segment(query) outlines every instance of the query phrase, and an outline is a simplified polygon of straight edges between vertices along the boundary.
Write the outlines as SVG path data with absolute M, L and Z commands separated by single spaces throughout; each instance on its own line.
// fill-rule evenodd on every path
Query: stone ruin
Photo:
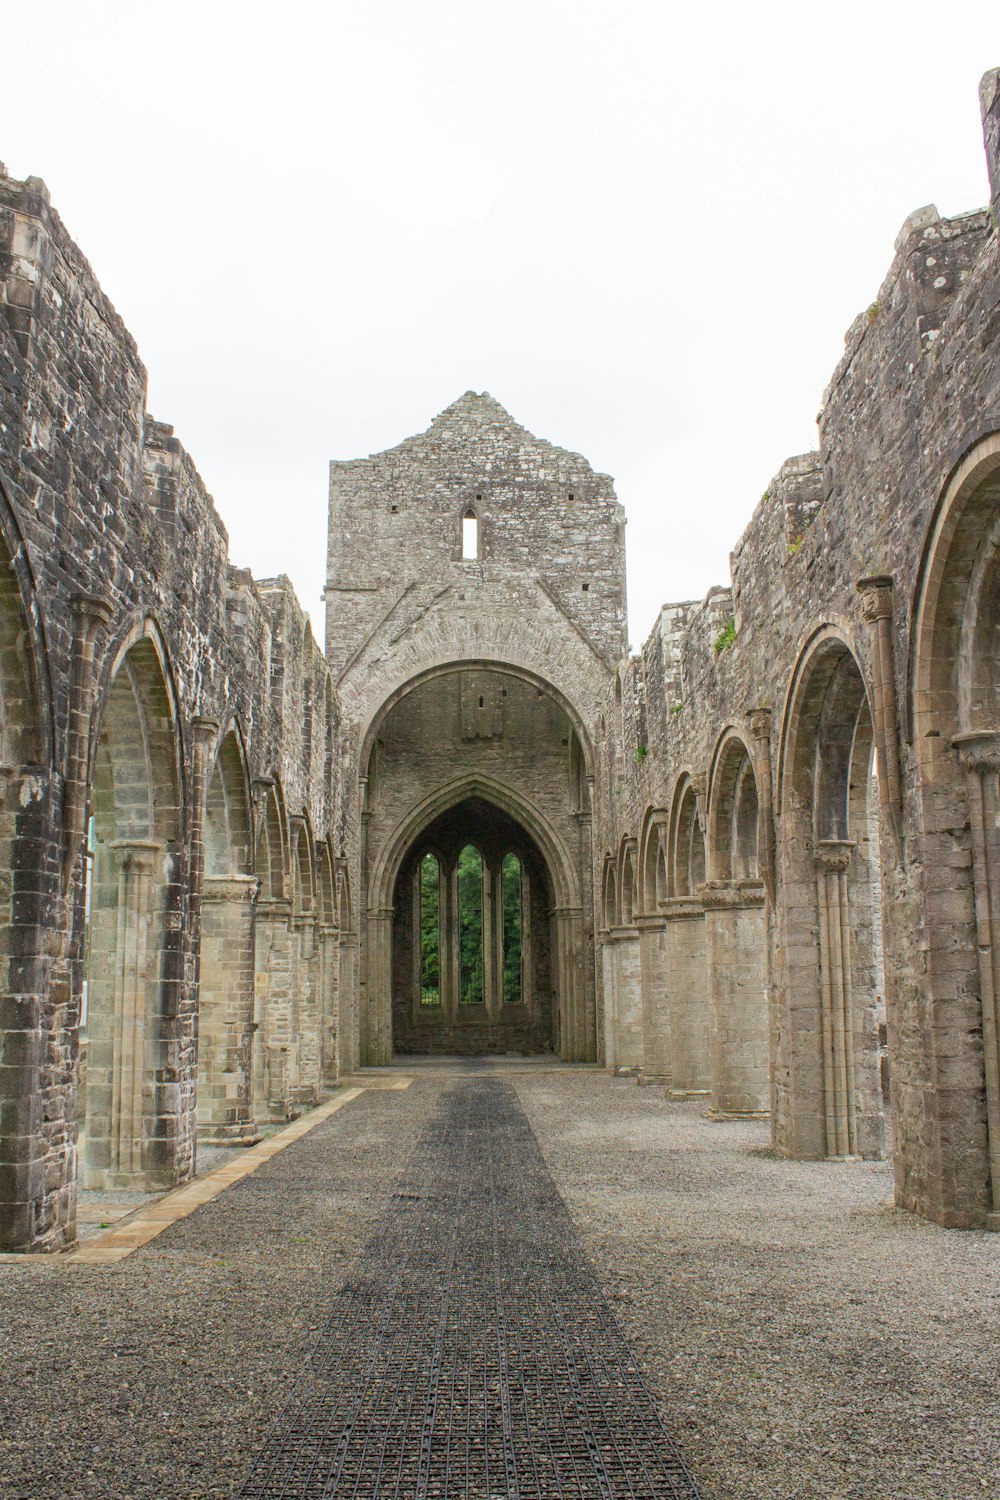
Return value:
M 245 1143 L 313 1105 L 345 1075 L 403 1052 L 538 1053 L 604 1066 L 680 1097 L 701 1096 L 714 1119 L 769 1115 L 776 1150 L 795 1159 L 894 1157 L 897 1204 L 946 1226 L 1000 1227 L 1000 779 L 1000 70 L 981 85 L 992 207 L 948 220 L 925 208 L 905 221 L 882 289 L 852 327 L 820 410 L 818 451 L 783 463 L 732 554 L 730 586 L 665 608 L 639 654 L 627 654 L 623 512 L 607 475 L 522 429 L 491 396 L 467 392 L 422 434 L 369 459 L 331 465 L 325 652 L 284 577 L 257 581 L 230 561 L 225 527 L 174 430 L 145 411 L 146 377 L 133 341 L 35 178 L 0 181 L 0 1250 L 52 1251 L 74 1243 L 78 1186 L 167 1190 L 195 1173 L 198 1143 Z

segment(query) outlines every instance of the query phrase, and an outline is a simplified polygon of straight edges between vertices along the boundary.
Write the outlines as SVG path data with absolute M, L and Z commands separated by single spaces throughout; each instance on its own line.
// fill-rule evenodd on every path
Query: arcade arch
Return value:
M 784 1015 L 776 1080 L 780 1100 L 774 1138 L 789 1154 L 801 1157 L 878 1157 L 886 1152 L 887 1102 L 883 1095 L 887 1026 L 882 948 L 879 801 L 869 697 L 855 652 L 840 630 L 828 625 L 818 631 L 804 649 L 794 673 L 786 707 L 780 769 L 784 943 Z

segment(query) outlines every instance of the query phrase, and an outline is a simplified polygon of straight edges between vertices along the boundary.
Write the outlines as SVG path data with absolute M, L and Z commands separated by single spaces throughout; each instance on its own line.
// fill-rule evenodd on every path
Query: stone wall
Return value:
M 871 304 L 855 321 L 821 407 L 818 451 L 783 463 L 731 556 L 731 587 L 664 609 L 641 653 L 622 663 L 605 696 L 596 782 L 595 882 L 621 866 L 629 846 L 651 847 L 650 828 L 664 845 L 662 887 L 648 881 L 638 911 L 648 933 L 674 929 L 676 903 L 683 901 L 686 925 L 705 925 L 704 1004 L 710 1031 L 712 1101 L 724 1113 L 771 1107 L 776 1146 L 797 1156 L 878 1155 L 891 1124 L 899 1204 L 951 1224 L 993 1222 L 1000 1203 L 1000 1121 L 992 916 L 994 733 L 1000 726 L 991 663 L 996 653 L 991 500 L 1000 432 L 1000 288 L 995 211 L 978 211 L 949 220 L 927 207 L 903 224 L 889 273 Z M 739 833 L 726 769 L 733 744 L 754 770 L 754 897 L 733 866 Z M 703 1022 L 669 1008 L 674 1027 L 667 1045 L 649 1025 L 646 1064 L 656 1078 L 678 1066 L 684 1092 L 691 1080 L 690 1051 L 703 1049 Z M 708 863 L 695 887 L 683 876 L 689 858 L 680 807 L 692 787 Z M 689 958 L 644 964 L 644 987 L 657 1007 L 678 978 L 692 996 Z M 981 90 L 991 183 L 998 183 L 998 74 L 990 74 Z M 892 1116 L 880 1078 L 887 1032 Z
M 78 1157 L 90 1182 L 166 1187 L 192 1174 L 198 1121 L 208 1138 L 250 1138 L 254 1131 L 249 1075 L 254 1022 L 252 934 L 260 822 L 268 796 L 280 806 L 273 876 L 307 946 L 338 925 L 330 900 L 321 913 L 316 895 L 320 865 L 339 859 L 334 694 L 326 664 L 286 578 L 258 583 L 230 562 L 226 532 L 190 458 L 169 428 L 145 411 L 146 376 L 132 340 L 51 206 L 43 183 L 0 176 L 0 529 L 2 536 L 3 877 L 0 892 L 0 943 L 5 967 L 0 1025 L 0 1238 L 3 1248 L 55 1249 L 74 1238 Z M 283 1115 L 319 1094 L 319 1044 L 316 1018 L 299 1028 L 301 1058 L 270 1102 Z M 294 866 L 289 829 L 296 822 L 307 830 L 308 872 Z M 199 1012 L 205 1036 L 199 1064 Z

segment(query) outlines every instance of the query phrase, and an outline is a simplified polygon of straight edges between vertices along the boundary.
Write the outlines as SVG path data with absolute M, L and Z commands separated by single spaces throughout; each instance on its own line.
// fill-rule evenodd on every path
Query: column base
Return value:
M 197 1142 L 199 1146 L 251 1146 L 257 1144 L 263 1138 L 256 1122 L 241 1122 L 232 1124 L 217 1124 L 211 1123 L 198 1127 Z
M 636 1081 L 639 1086 L 651 1086 L 655 1085 L 664 1086 L 669 1086 L 671 1080 L 669 1075 L 640 1071 L 637 1076 Z
M 710 1108 L 703 1113 L 705 1118 L 715 1122 L 751 1121 L 751 1120 L 766 1121 L 770 1119 L 770 1111 L 765 1110 L 761 1111 L 754 1110 L 738 1111 L 721 1110 Z
M 670 1100 L 677 1101 L 681 1101 L 691 1099 L 708 1097 L 710 1094 L 710 1089 L 683 1089 L 670 1087 L 667 1091 L 667 1096 Z
M 615 1065 L 612 1070 L 613 1077 L 637 1077 L 641 1071 L 639 1065 Z
M 1000 1233 L 1000 1210 L 994 1210 L 986 1214 L 982 1227 L 986 1231 Z

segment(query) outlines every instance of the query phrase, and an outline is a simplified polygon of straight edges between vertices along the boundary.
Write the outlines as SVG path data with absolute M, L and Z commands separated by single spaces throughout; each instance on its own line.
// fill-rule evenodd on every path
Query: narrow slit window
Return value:
M 421 989 L 420 998 L 421 1007 L 438 1007 L 441 1003 L 440 980 L 440 872 L 437 858 L 430 852 L 421 859 L 419 868 L 420 960 Z
M 463 560 L 478 560 L 479 552 L 479 523 L 475 511 L 470 507 L 464 515 L 462 524 Z
M 460 1004 L 482 1004 L 484 1000 L 483 922 L 483 861 L 479 850 L 474 845 L 467 845 L 459 855 L 458 870 L 459 947 L 460 963 Z
M 522 886 L 521 863 L 515 854 L 509 852 L 503 860 L 501 873 L 503 921 L 503 997 L 505 1005 L 522 1003 Z

